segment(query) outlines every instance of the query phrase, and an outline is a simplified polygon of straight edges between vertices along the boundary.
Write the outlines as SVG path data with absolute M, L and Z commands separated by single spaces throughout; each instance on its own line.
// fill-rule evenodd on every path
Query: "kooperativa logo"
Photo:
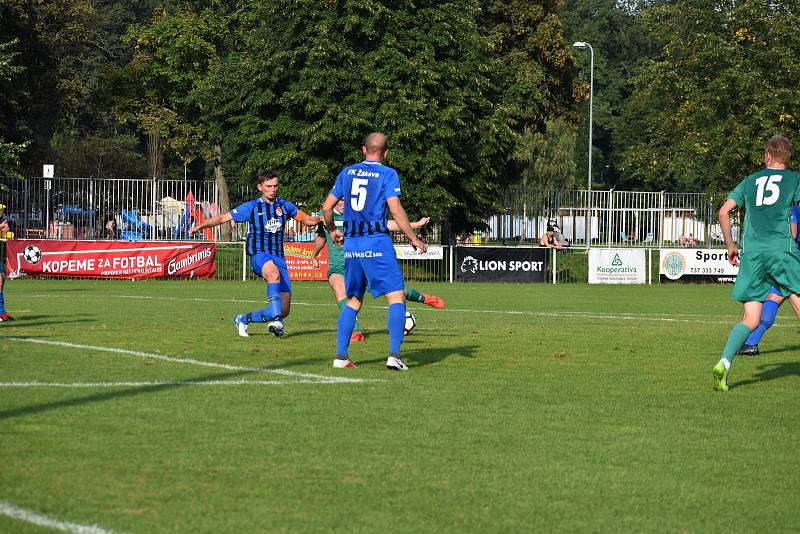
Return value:
M 662 262 L 662 266 L 665 274 L 669 279 L 674 280 L 678 279 L 684 274 L 686 267 L 686 261 L 682 254 L 675 252 L 669 252 L 664 258 Z

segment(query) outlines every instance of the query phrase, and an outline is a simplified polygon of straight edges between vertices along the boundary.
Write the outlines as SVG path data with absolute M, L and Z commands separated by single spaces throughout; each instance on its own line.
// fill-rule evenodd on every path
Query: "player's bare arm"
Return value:
M 412 228 L 405 211 L 400 201 L 399 197 L 394 196 L 387 199 L 387 204 L 394 220 L 398 227 L 409 240 L 413 248 L 421 253 L 425 253 L 427 250 L 427 245 L 424 243 L 417 237 Z
M 302 211 L 298 209 L 298 214 L 295 218 L 296 221 L 305 226 L 310 227 L 316 226 L 320 222 L 322 221 L 322 217 L 309 215 Z
M 318 257 L 322 250 L 326 244 L 326 239 L 320 236 L 316 236 L 314 243 L 314 247 L 312 251 L 312 255 L 311 260 L 312 264 L 315 268 L 319 268 L 320 264 Z
M 333 214 L 333 210 L 340 199 L 330 193 L 324 203 L 322 208 L 324 221 L 326 226 L 330 232 L 333 242 L 339 244 L 343 244 L 343 237 L 341 232 L 335 225 Z
M 728 252 L 729 262 L 735 266 L 739 264 L 739 251 L 737 245 L 733 242 L 731 229 L 730 212 L 737 207 L 736 201 L 732 199 L 727 199 L 720 209 L 719 212 L 719 219 L 722 232 Z
M 412 229 L 420 228 L 426 226 L 430 221 L 430 217 L 424 217 L 414 222 L 409 222 Z M 387 221 L 387 227 L 389 231 L 396 232 L 401 231 L 400 228 L 394 220 L 391 219 Z
M 187 235 L 191 236 L 207 228 L 216 226 L 233 219 L 231 214 L 228 211 L 227 213 L 215 216 L 198 225 L 193 226 L 189 231 Z

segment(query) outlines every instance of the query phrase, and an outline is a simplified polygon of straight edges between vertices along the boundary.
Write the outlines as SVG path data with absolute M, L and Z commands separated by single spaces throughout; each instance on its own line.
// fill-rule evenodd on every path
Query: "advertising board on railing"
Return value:
M 313 242 L 294 242 L 284 244 L 285 256 L 291 281 L 301 281 L 326 280 L 328 268 L 329 259 L 327 246 L 323 248 L 318 258 L 320 262 L 319 268 L 315 268 L 311 260 L 314 246 Z M 398 259 L 405 260 L 422 259 L 444 260 L 443 246 L 439 245 L 431 245 L 425 254 L 420 254 L 409 245 L 395 245 L 395 249 Z
M 319 268 L 315 268 L 311 260 L 314 246 L 314 242 L 296 242 L 292 243 L 284 243 L 284 249 L 285 257 L 291 281 L 303 281 L 326 280 L 328 268 L 329 259 L 327 246 L 323 248 L 318 257 L 319 261 Z
M 644 249 L 610 249 L 594 248 L 589 251 L 589 284 L 646 284 L 646 258 Z
M 456 247 L 456 276 L 459 281 L 472 282 L 536 282 L 541 283 L 546 281 L 548 249 L 528 248 L 470 247 Z
M 727 283 L 735 283 L 739 268 L 730 264 L 726 249 L 697 249 L 685 248 L 683 249 L 661 249 L 659 266 L 660 280 L 664 282 L 676 281 L 683 282 L 694 282 L 701 281 Z
M 11 278 L 23 275 L 41 277 L 77 277 L 131 279 L 154 278 L 213 278 L 215 271 L 216 243 L 83 241 L 63 240 L 8 240 L 7 245 L 6 274 Z

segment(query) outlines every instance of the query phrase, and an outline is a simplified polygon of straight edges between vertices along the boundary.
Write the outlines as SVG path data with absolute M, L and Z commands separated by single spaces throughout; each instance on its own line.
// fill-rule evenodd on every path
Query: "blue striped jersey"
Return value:
M 401 195 L 399 176 L 395 170 L 376 161 L 366 160 L 347 167 L 340 172 L 331 193 L 338 198 L 344 198 L 344 216 L 343 233 L 344 237 L 359 237 L 368 235 L 387 234 L 388 206 L 386 202 L 388 198 Z
M 232 219 L 237 222 L 249 222 L 249 227 L 247 241 L 247 253 L 252 256 L 263 251 L 278 257 L 284 257 L 284 229 L 288 220 L 298 215 L 298 209 L 293 203 L 281 198 L 276 198 L 272 204 L 268 202 L 262 197 L 258 198 L 242 204 L 231 210 Z

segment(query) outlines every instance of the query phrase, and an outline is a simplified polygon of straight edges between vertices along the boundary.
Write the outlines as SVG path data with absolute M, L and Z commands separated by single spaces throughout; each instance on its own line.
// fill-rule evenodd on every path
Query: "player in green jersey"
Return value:
M 771 287 L 775 287 L 782 295 L 796 303 L 800 292 L 800 257 L 796 253 L 797 246 L 792 236 L 790 225 L 790 213 L 794 204 L 800 201 L 800 174 L 786 169 L 792 153 L 792 144 L 783 136 L 774 136 L 766 142 L 764 158 L 766 168 L 745 178 L 730 194 L 719 211 L 720 224 L 728 251 L 729 262 L 733 265 L 739 265 L 739 272 L 732 294 L 733 299 L 743 303 L 744 311 L 743 320 L 735 325 L 730 333 L 721 358 L 713 370 L 714 390 L 728 391 L 727 381 L 732 359 L 761 320 L 762 303 L 767 299 Z M 732 238 L 730 212 L 737 207 L 745 209 L 744 233 L 741 254 Z
M 319 223 L 312 258 L 312 262 L 315 267 L 319 267 L 318 255 L 327 244 L 328 248 L 329 263 L 327 278 L 340 310 L 345 304 L 346 300 L 344 281 L 344 251 L 343 246 L 333 242 L 330 233 L 323 223 Z M 440 297 L 419 292 L 406 286 L 405 292 L 407 301 L 419 302 L 438 309 L 445 308 L 445 303 Z M 343 200 L 340 200 L 333 209 L 334 221 L 337 227 L 341 227 L 343 222 Z M 364 335 L 357 320 L 350 341 L 364 341 Z M 410 223 L 412 228 L 419 228 L 428 224 L 430 218 L 424 217 L 418 221 Z M 398 231 L 399 229 L 394 221 L 388 220 L 387 224 L 389 231 Z

